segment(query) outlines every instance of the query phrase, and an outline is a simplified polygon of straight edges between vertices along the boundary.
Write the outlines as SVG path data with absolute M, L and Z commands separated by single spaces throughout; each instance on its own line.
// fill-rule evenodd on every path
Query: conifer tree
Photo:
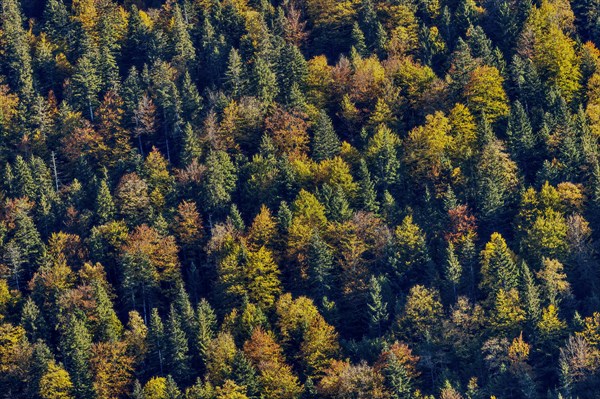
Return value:
M 184 20 L 179 4 L 175 4 L 171 29 L 171 45 L 173 57 L 172 60 L 172 64 L 181 71 L 186 70 L 195 59 L 195 51 L 186 22 Z
M 412 381 L 404 366 L 397 357 L 394 352 L 391 352 L 387 360 L 386 365 L 384 370 L 385 382 L 390 391 L 392 399 L 409 399 L 412 395 Z
M 321 237 L 319 233 L 315 231 L 310 238 L 307 256 L 308 273 L 311 290 L 315 298 L 321 298 L 327 295 L 332 287 L 332 283 L 333 256 L 327 244 Z
M 188 339 L 184 330 L 181 324 L 179 315 L 176 312 L 172 304 L 170 310 L 168 317 L 167 324 L 165 331 L 165 364 L 170 373 L 176 381 L 187 382 L 190 375 L 189 352 Z
M 462 267 L 456 254 L 452 242 L 449 242 L 447 247 L 446 254 L 445 277 L 452 284 L 455 300 L 457 297 L 457 287 L 460 283 L 462 272 Z
M 260 396 L 260 387 L 259 378 L 256 370 L 252 364 L 242 351 L 237 351 L 233 360 L 231 378 L 240 386 L 244 386 L 246 389 L 246 394 L 249 399 L 258 399 Z
M 340 144 L 339 139 L 333 128 L 331 120 L 328 116 L 325 111 L 321 111 L 316 123 L 313 136 L 312 150 L 313 158 L 317 161 L 321 161 L 332 158 L 340 152 Z
M 198 329 L 196 337 L 196 343 L 195 348 L 204 368 L 206 366 L 208 346 L 213 338 L 215 337 L 217 325 L 217 321 L 215 313 L 213 309 L 207 300 L 203 298 L 198 304 L 196 312 L 198 321 Z
M 353 46 L 357 52 L 361 57 L 365 57 L 368 55 L 367 52 L 366 41 L 365 36 L 358 23 L 359 22 L 354 22 L 351 34 Z
M 204 199 L 209 212 L 216 212 L 224 210 L 229 204 L 231 200 L 231 196 L 232 192 L 235 187 L 237 178 L 235 166 L 231 161 L 230 157 L 227 153 L 220 151 L 210 151 L 207 157 L 205 164 L 207 168 L 206 175 L 203 186 Z
M 15 0 L 8 0 L 3 2 L 0 17 L 0 29 L 3 33 L 4 43 L 4 56 L 0 65 L 3 65 L 7 74 L 8 82 L 12 89 L 21 96 L 23 101 L 29 101 L 33 100 L 33 77 L 31 53 L 27 37 L 27 33 L 23 27 L 23 18 L 21 13 L 19 1 Z
M 65 366 L 71 377 L 73 382 L 73 391 L 77 398 L 89 399 L 94 398 L 94 388 L 92 382 L 92 377 L 90 367 L 91 346 L 92 344 L 91 337 L 84 322 L 75 315 L 68 315 L 62 327 L 61 346 L 61 350 L 65 360 Z
M 376 337 L 381 336 L 383 331 L 384 331 L 385 325 L 389 317 L 387 306 L 387 302 L 384 301 L 382 293 L 382 289 L 380 279 L 372 275 L 369 284 L 369 296 L 367 305 L 369 313 L 369 329 L 372 336 Z
M 493 294 L 502 289 L 507 292 L 518 287 L 520 276 L 519 270 L 515 260 L 515 255 L 508 247 L 503 237 L 498 233 L 493 233 L 489 241 L 482 252 L 482 257 L 481 270 L 482 276 L 481 287 L 487 289 L 489 294 Z
M 94 281 L 92 285 L 96 302 L 97 331 L 96 334 L 99 339 L 104 342 L 110 342 L 115 343 L 120 339 L 123 331 L 123 327 L 113 307 L 113 304 L 105 287 L 106 281 Z
M 150 369 L 153 373 L 159 372 L 162 374 L 165 369 L 166 363 L 165 359 L 167 342 L 166 341 L 164 325 L 157 309 L 153 308 L 151 312 L 148 333 L 147 337 L 148 341 L 148 358 Z
M 517 161 L 524 171 L 533 170 L 527 174 L 530 178 L 535 168 L 535 164 L 531 161 L 535 161 L 536 153 L 537 141 L 525 110 L 519 101 L 515 101 L 510 113 L 507 128 L 508 143 L 512 157 Z
M 266 104 L 272 103 L 278 94 L 279 90 L 276 73 L 275 75 L 270 64 L 264 57 L 257 57 L 255 60 L 252 72 L 252 81 L 253 91 L 260 101 Z
M 96 199 L 96 213 L 98 220 L 98 224 L 104 224 L 114 219 L 115 214 L 116 210 L 113 199 L 108 186 L 106 179 L 101 180 Z
M 375 190 L 375 186 L 373 182 L 365 160 L 361 158 L 360 162 L 359 177 L 359 193 L 362 203 L 363 208 L 367 211 L 372 212 L 376 214 L 379 212 L 380 206 L 377 200 L 377 194 Z
M 98 97 L 100 90 L 101 80 L 94 61 L 90 55 L 86 55 L 78 60 L 72 77 L 73 95 L 78 104 L 79 108 L 89 116 L 90 121 L 94 122 L 94 110 L 98 103 Z
M 248 87 L 248 83 L 246 78 L 243 64 L 239 52 L 234 48 L 232 48 L 229 54 L 227 65 L 227 69 L 225 73 L 225 84 L 231 96 L 235 99 L 246 93 Z
M 240 232 L 244 232 L 245 230 L 245 224 L 243 220 L 242 216 L 236 204 L 232 204 L 229 211 L 228 220 L 231 221 L 232 225 Z
M 16 197 L 26 197 L 32 200 L 36 199 L 34 182 L 29 165 L 23 158 L 21 155 L 16 155 L 13 173 L 13 189 Z
M 195 126 L 200 126 L 199 116 L 202 109 L 202 99 L 199 93 L 196 85 L 192 80 L 189 71 L 186 70 L 181 86 L 182 116 L 185 121 L 191 123 Z

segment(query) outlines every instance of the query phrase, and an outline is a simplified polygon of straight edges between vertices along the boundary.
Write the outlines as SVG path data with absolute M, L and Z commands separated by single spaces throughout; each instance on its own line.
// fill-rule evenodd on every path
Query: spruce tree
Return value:
M 34 93 L 33 88 L 33 75 L 31 54 L 31 50 L 28 41 L 27 33 L 23 27 L 23 18 L 20 8 L 20 2 L 17 0 L 4 0 L 0 12 L 0 29 L 3 33 L 4 49 L 4 53 L 0 65 L 3 65 L 11 88 L 21 96 L 21 100 L 27 102 L 32 101 Z
M 183 130 L 183 141 L 182 152 L 180 158 L 182 165 L 186 166 L 191 164 L 195 160 L 197 161 L 200 157 L 202 153 L 201 147 L 197 133 L 193 128 L 189 121 L 185 126 Z
M 537 162 L 535 164 L 537 141 L 525 110 L 517 99 L 514 103 L 510 113 L 507 128 L 508 143 L 511 154 L 521 167 L 530 179 L 535 171 Z
M 200 126 L 200 113 L 202 109 L 202 98 L 199 93 L 196 85 L 192 80 L 189 72 L 187 69 L 184 75 L 180 91 L 181 95 L 182 111 L 182 116 L 185 122 L 191 123 L 195 126 Z
M 94 121 L 94 110 L 98 103 L 98 95 L 100 91 L 101 79 L 99 75 L 94 61 L 90 55 L 86 55 L 78 60 L 72 77 L 73 93 L 74 99 L 77 101 L 79 108 L 87 114 L 92 122 Z
M 391 352 L 388 358 L 383 372 L 385 380 L 385 383 L 389 390 L 393 399 L 409 399 L 412 395 L 412 380 L 406 369 L 398 358 L 395 353 Z
M 369 287 L 368 302 L 367 304 L 369 316 L 369 329 L 372 336 L 377 337 L 381 336 L 384 331 L 389 315 L 387 307 L 388 303 L 384 301 L 380 279 L 375 276 L 371 276 Z
M 314 297 L 320 299 L 329 294 L 332 282 L 333 256 L 327 244 L 321 237 L 319 233 L 314 231 L 310 239 L 308 248 L 307 259 L 309 282 Z
M 232 97 L 236 99 L 245 94 L 248 88 L 248 84 L 245 71 L 239 52 L 234 48 L 232 48 L 229 54 L 227 65 L 227 69 L 225 73 L 225 86 Z
M 35 189 L 36 189 L 29 165 L 23 158 L 21 155 L 16 155 L 13 172 L 14 176 L 13 181 L 13 189 L 16 197 L 26 197 L 33 201 L 36 200 Z
M 244 354 L 244 352 L 237 350 L 232 363 L 232 368 L 231 377 L 234 382 L 240 386 L 246 386 L 246 396 L 250 399 L 256 399 L 260 398 L 260 387 L 259 378 L 256 370 L 250 361 Z
M 459 261 L 454 249 L 454 245 L 449 241 L 446 251 L 446 261 L 445 270 L 444 270 L 446 279 L 452 284 L 454 297 L 455 301 L 457 298 L 457 287 L 460 283 L 461 278 L 462 274 L 462 266 Z
M 263 104 L 268 105 L 274 101 L 279 92 L 276 73 L 275 75 L 270 64 L 264 57 L 257 57 L 255 60 L 252 72 L 252 78 L 253 92 Z
M 368 55 L 367 50 L 365 36 L 358 23 L 359 22 L 354 22 L 352 29 L 351 35 L 353 46 L 357 52 L 361 57 L 365 57 Z
M 359 195 L 361 199 L 363 209 L 367 211 L 372 212 L 376 214 L 379 212 L 380 206 L 377 200 L 377 193 L 365 160 L 362 157 L 360 161 L 359 178 Z
M 532 332 L 537 324 L 541 316 L 541 308 L 540 291 L 527 264 L 523 261 L 521 261 L 521 274 L 523 277 L 520 286 L 521 295 L 525 312 L 526 312 L 526 321 L 528 329 Z
M 216 334 L 217 326 L 217 319 L 214 310 L 206 299 L 202 298 L 198 304 L 196 312 L 198 323 L 198 330 L 195 338 L 196 342 L 195 348 L 203 367 L 207 366 L 206 365 L 209 344 Z
M 123 331 L 123 326 L 118 317 L 113 307 L 113 304 L 105 287 L 107 281 L 94 281 L 92 284 L 96 304 L 97 330 L 96 334 L 98 339 L 103 342 L 118 342 L 122 335 Z
M 493 233 L 489 241 L 482 252 L 482 259 L 481 270 L 482 276 L 481 287 L 488 290 L 488 294 L 493 295 L 501 289 L 507 292 L 512 289 L 517 288 L 520 280 L 520 276 L 519 269 L 515 261 L 515 255 L 508 247 L 503 237 L 498 233 Z
M 315 125 L 313 136 L 312 149 L 312 153 L 313 157 L 316 161 L 320 161 L 332 158 L 340 152 L 340 142 L 338 137 L 333 128 L 331 120 L 325 111 L 321 111 Z
M 164 326 L 161 318 L 156 308 L 152 308 L 147 338 L 148 342 L 148 358 L 150 370 L 151 373 L 158 373 L 163 374 L 166 366 L 165 362 L 166 348 L 166 340 Z
M 75 314 L 69 314 L 61 327 L 61 337 L 60 344 L 65 366 L 72 378 L 73 382 L 73 389 L 77 398 L 88 399 L 94 398 L 95 396 L 90 367 L 90 362 L 92 339 L 86 326 L 84 321 L 80 320 Z
M 189 348 L 188 339 L 184 330 L 181 325 L 180 318 L 173 305 L 171 305 L 166 327 L 165 334 L 166 345 L 165 346 L 165 362 L 167 369 L 176 381 L 183 383 L 188 381 L 191 372 L 190 367 Z
M 96 213 L 98 224 L 104 224 L 114 219 L 115 214 L 116 210 L 113 199 L 108 186 L 106 179 L 102 179 L 99 186 L 97 195 L 96 200 Z

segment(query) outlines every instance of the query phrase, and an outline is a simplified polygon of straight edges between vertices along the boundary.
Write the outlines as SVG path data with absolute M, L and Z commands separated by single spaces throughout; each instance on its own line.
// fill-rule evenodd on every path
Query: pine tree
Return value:
M 383 371 L 385 382 L 391 394 L 391 398 L 396 399 L 409 399 L 412 395 L 412 380 L 406 369 L 393 351 L 391 352 L 387 360 L 386 366 Z
M 380 278 L 373 276 L 372 275 L 369 284 L 369 294 L 367 306 L 369 313 L 369 329 L 373 337 L 380 337 L 384 331 L 385 326 L 389 317 L 389 314 L 387 308 L 387 302 L 384 301 L 382 293 Z
M 372 212 L 376 214 L 379 212 L 380 206 L 377 200 L 377 195 L 373 181 L 371 179 L 371 175 L 369 171 L 365 160 L 362 157 L 360 161 L 359 178 L 359 193 L 362 203 L 363 209 L 369 212 Z
M 22 100 L 27 102 L 33 100 L 33 75 L 31 54 L 31 50 L 28 42 L 27 33 L 23 27 L 23 19 L 20 8 L 19 2 L 15 0 L 7 0 L 2 3 L 0 18 L 0 29 L 3 33 L 4 43 L 4 55 L 0 65 L 3 65 L 7 75 L 9 86 L 22 97 Z
M 358 23 L 359 22 L 354 22 L 351 35 L 352 39 L 353 46 L 357 52 L 361 57 L 365 57 L 368 55 L 367 50 L 365 36 Z
M 33 201 L 36 200 L 34 180 L 33 179 L 30 168 L 28 164 L 21 155 L 17 155 L 15 159 L 13 174 L 13 189 L 16 197 L 26 197 Z
M 257 57 L 254 62 L 254 66 L 252 72 L 252 84 L 254 93 L 263 104 L 268 105 L 272 103 L 279 93 L 279 88 L 277 82 L 277 75 L 274 73 L 270 64 L 264 57 Z
M 191 39 L 187 24 L 184 20 L 179 4 L 175 4 L 171 28 L 171 49 L 173 56 L 172 63 L 180 72 L 187 71 L 187 69 L 195 59 L 195 49 Z
M 228 206 L 231 201 L 231 196 L 232 192 L 235 187 L 237 179 L 235 166 L 232 162 L 230 157 L 227 153 L 220 151 L 209 151 L 205 164 L 207 168 L 203 185 L 203 190 L 206 207 L 209 212 L 216 212 L 224 210 Z
M 192 80 L 188 71 L 186 69 L 181 86 L 182 116 L 184 121 L 192 123 L 195 127 L 200 125 L 199 115 L 202 109 L 202 98 L 199 93 L 196 85 Z
M 460 283 L 461 278 L 462 274 L 462 267 L 455 252 L 453 243 L 449 241 L 446 252 L 446 257 L 445 276 L 447 280 L 451 283 L 453 287 L 453 291 L 455 299 L 457 298 L 457 287 Z
M 246 93 L 248 88 L 248 83 L 246 78 L 243 64 L 239 52 L 234 48 L 232 48 L 229 54 L 227 65 L 227 69 L 225 73 L 225 87 L 229 90 L 229 94 L 235 99 L 238 98 Z
M 114 219 L 115 214 L 116 210 L 106 179 L 101 180 L 96 199 L 96 212 L 98 224 L 104 224 Z
M 515 255 L 508 247 L 503 237 L 498 233 L 493 233 L 489 241 L 482 252 L 482 257 L 481 270 L 482 276 L 481 287 L 488 290 L 488 294 L 494 295 L 499 289 L 503 289 L 505 292 L 518 287 L 520 276 L 519 270 L 515 260 Z
M 531 178 L 535 168 L 537 141 L 525 110 L 518 100 L 513 104 L 509 117 L 507 129 L 508 143 L 511 154 L 521 167 L 522 170 Z
M 207 351 L 210 343 L 215 336 L 217 328 L 217 319 L 214 311 L 209 302 L 203 298 L 198 304 L 196 311 L 198 323 L 198 330 L 196 336 L 196 346 L 195 344 L 196 351 L 201 361 L 202 366 L 205 367 L 207 359 Z
M 249 399 L 256 399 L 260 398 L 260 387 L 259 378 L 256 370 L 252 364 L 242 351 L 237 351 L 233 360 L 231 376 L 233 381 L 240 386 L 244 386 L 246 389 L 246 394 Z
M 332 158 L 340 152 L 340 142 L 338 137 L 333 128 L 331 120 L 328 116 L 325 111 L 321 111 L 315 125 L 313 136 L 312 150 L 313 158 L 317 161 L 321 161 Z
M 165 337 L 165 331 L 163 323 L 157 309 L 153 308 L 151 312 L 148 333 L 147 337 L 148 341 L 148 360 L 151 373 L 159 372 L 163 374 L 166 367 L 165 354 L 166 356 L 167 337 Z
M 176 381 L 183 383 L 188 381 L 191 372 L 190 365 L 188 339 L 180 321 L 180 317 L 175 310 L 174 306 L 171 305 L 165 332 L 165 362 L 166 368 Z
M 62 336 L 60 341 L 61 347 L 61 351 L 64 357 L 65 366 L 71 377 L 73 382 L 73 390 L 77 398 L 87 399 L 91 399 L 95 397 L 90 366 L 90 361 L 92 341 L 91 337 L 84 322 L 73 314 L 69 314 L 62 327 Z
M 311 290 L 315 298 L 321 298 L 328 295 L 330 291 L 332 282 L 333 256 L 329 247 L 325 241 L 321 237 L 319 233 L 315 231 L 312 235 L 309 242 L 307 257 L 308 273 Z
M 232 225 L 240 232 L 244 232 L 245 230 L 245 224 L 241 214 L 236 204 L 232 204 L 230 208 L 230 211 L 228 216 L 228 220 L 231 221 Z
M 74 98 L 78 103 L 80 109 L 87 112 L 91 121 L 94 122 L 94 109 L 98 103 L 98 95 L 100 91 L 101 80 L 94 62 L 90 55 L 86 55 L 78 60 L 72 77 L 73 93 Z

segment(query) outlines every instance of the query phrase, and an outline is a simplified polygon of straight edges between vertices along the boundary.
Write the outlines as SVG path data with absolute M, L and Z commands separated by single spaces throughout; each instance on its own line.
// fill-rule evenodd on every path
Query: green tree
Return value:
M 318 161 L 320 161 L 332 158 L 340 152 L 340 144 L 339 139 L 333 128 L 331 120 L 325 112 L 326 111 L 321 111 L 315 125 L 313 136 L 312 150 L 313 158 Z
M 314 297 L 320 299 L 329 294 L 332 282 L 333 256 L 329 247 L 318 232 L 315 231 L 310 239 L 308 248 L 307 259 L 309 282 Z
M 172 304 L 170 310 L 165 331 L 165 364 L 170 374 L 175 380 L 183 383 L 187 381 L 190 376 L 191 370 L 189 360 L 190 362 L 188 338 L 181 324 L 180 317 L 177 313 Z
M 412 396 L 413 386 L 413 382 L 403 363 L 398 358 L 394 352 L 391 352 L 387 359 L 383 372 L 385 380 L 385 384 L 389 390 L 392 398 L 395 399 L 407 399 Z
M 93 123 L 94 120 L 94 109 L 98 104 L 98 97 L 100 90 L 101 80 L 96 67 L 95 62 L 91 56 L 87 55 L 79 59 L 75 67 L 72 79 L 73 91 L 74 98 L 77 102 L 80 109 L 88 112 L 89 118 Z
M 90 362 L 92 339 L 87 328 L 82 320 L 74 314 L 69 314 L 61 327 L 61 351 L 65 360 L 65 367 L 72 379 L 73 385 L 73 392 L 77 398 L 89 399 L 94 398 L 94 388 L 92 382 L 92 376 L 90 366 Z
M 360 162 L 359 177 L 359 194 L 362 204 L 363 208 L 367 211 L 372 212 L 377 214 L 379 212 L 380 206 L 377 200 L 377 194 L 374 183 L 371 178 L 371 175 L 368 169 L 366 162 L 362 157 Z
M 116 211 L 115 205 L 107 183 L 106 179 L 102 179 L 100 183 L 97 194 L 95 208 L 96 206 L 96 213 L 99 224 L 104 224 L 114 219 Z
M 3 1 L 0 17 L 0 29 L 3 33 L 4 40 L 2 45 L 4 56 L 1 63 L 4 67 L 8 80 L 8 82 L 12 89 L 21 95 L 23 100 L 33 100 L 33 74 L 32 67 L 31 50 L 28 42 L 27 33 L 23 27 L 23 19 L 20 8 L 19 2 L 14 0 Z
M 499 289 L 503 289 L 505 292 L 518 287 L 520 276 L 519 270 L 515 259 L 515 255 L 508 247 L 503 237 L 498 233 L 493 233 L 481 254 L 482 258 L 481 263 L 481 272 L 482 276 L 481 283 L 481 287 L 487 291 L 490 295 L 494 295 Z
M 164 325 L 157 309 L 153 308 L 151 312 L 147 337 L 148 343 L 148 358 L 150 370 L 155 373 L 159 371 L 162 375 L 166 363 L 165 359 L 167 342 L 166 339 Z
M 381 279 L 372 275 L 369 284 L 369 297 L 367 305 L 369 314 L 369 329 L 374 337 L 377 337 L 381 335 L 385 328 L 389 315 L 387 308 L 387 302 L 385 302 L 382 294 Z
M 212 213 L 222 211 L 226 208 L 231 201 L 231 194 L 236 185 L 237 178 L 235 165 L 233 164 L 229 155 L 222 151 L 213 151 L 208 153 L 205 165 L 207 169 L 203 185 L 203 193 L 207 210 Z

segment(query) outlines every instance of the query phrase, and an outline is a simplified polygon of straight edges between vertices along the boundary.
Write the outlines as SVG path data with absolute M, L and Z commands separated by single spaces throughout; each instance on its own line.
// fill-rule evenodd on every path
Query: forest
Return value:
M 0 0 L 0 399 L 600 399 L 600 0 Z

